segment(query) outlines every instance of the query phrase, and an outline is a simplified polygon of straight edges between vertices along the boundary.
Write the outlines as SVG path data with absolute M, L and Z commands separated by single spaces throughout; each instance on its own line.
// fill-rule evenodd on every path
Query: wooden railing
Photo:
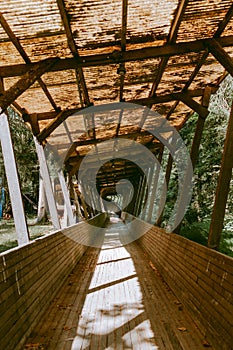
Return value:
M 25 341 L 51 301 L 54 297 L 64 281 L 82 256 L 93 238 L 93 234 L 99 230 L 94 226 L 79 223 L 62 231 L 57 231 L 34 241 L 24 246 L 10 250 L 10 251 L 0 254 L 0 265 L 1 273 L 0 290 L 1 300 L 0 304 L 1 310 L 0 327 L 1 349 L 8 350 L 13 350 L 21 349 Z M 101 214 L 90 220 L 97 226 L 101 226 L 106 219 L 106 214 Z
M 147 252 L 151 260 L 161 274 L 163 278 L 181 301 L 190 311 L 200 329 L 215 349 L 224 350 L 232 349 L 233 343 L 233 259 L 218 252 L 189 240 L 181 236 L 171 233 L 167 233 L 163 229 L 149 225 L 138 219 L 131 222 L 131 230 L 134 235 L 143 231 L 145 232 L 145 226 L 148 225 L 148 231 L 136 241 L 144 251 Z M 128 225 L 131 218 L 127 214 L 126 219 Z

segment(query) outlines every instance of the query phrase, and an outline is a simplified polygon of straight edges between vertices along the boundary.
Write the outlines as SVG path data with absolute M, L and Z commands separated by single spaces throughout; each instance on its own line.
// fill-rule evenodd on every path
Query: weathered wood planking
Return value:
M 43 313 L 60 288 L 67 277 L 85 251 L 88 243 L 93 237 L 91 233 L 92 228 L 89 224 L 89 232 L 86 225 L 80 223 L 62 231 L 58 231 L 42 238 L 36 240 L 27 245 L 9 251 L 0 255 L 0 293 L 1 297 L 0 301 L 1 313 L 0 325 L 1 347 L 6 350 L 16 349 L 21 349 L 26 338 L 37 323 Z M 105 221 L 105 216 L 104 215 L 93 218 L 96 223 Z M 94 226 L 92 230 L 97 230 Z M 79 242 L 77 244 L 77 235 Z
M 146 251 L 157 268 L 171 288 L 188 308 L 191 312 L 199 326 L 208 338 L 216 349 L 227 350 L 232 349 L 233 339 L 233 259 L 175 234 L 169 234 L 157 227 L 148 228 L 148 232 L 138 240 L 139 246 Z M 136 225 L 132 223 L 132 230 L 139 232 L 146 224 L 138 219 Z

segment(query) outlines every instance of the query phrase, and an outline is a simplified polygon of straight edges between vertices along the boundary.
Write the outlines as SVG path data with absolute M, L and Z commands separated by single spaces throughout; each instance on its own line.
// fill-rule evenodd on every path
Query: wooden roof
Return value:
M 135 123 L 123 116 L 119 124 L 119 115 L 98 128 L 98 121 L 93 118 L 88 122 L 92 132 L 85 135 L 86 124 L 80 119 L 78 123 L 71 115 L 88 106 L 123 101 L 146 105 L 169 119 L 175 127 L 180 128 L 192 110 L 197 111 L 204 119 L 207 115 L 205 98 L 210 92 L 214 92 L 228 70 L 233 75 L 232 59 L 233 51 L 233 4 L 231 0 L 144 0 L 104 0 L 100 1 L 94 0 L 2 0 L 0 19 L 0 74 L 3 90 L 0 99 L 0 105 L 3 110 L 10 104 L 22 114 L 25 121 L 30 123 L 33 131 L 40 142 L 48 141 L 56 145 L 59 152 L 69 149 L 67 161 L 70 156 L 77 157 L 77 150 L 99 142 L 103 139 L 125 134 L 146 145 L 146 135 L 140 134 L 147 119 L 139 121 L 140 128 L 135 130 Z M 68 124 L 69 133 L 65 130 Z

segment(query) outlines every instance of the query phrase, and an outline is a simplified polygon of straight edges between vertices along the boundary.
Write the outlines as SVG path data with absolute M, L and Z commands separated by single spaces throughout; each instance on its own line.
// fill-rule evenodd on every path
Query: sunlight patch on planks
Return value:
M 110 226 L 106 235 L 90 285 L 80 317 L 77 329 L 76 336 L 73 341 L 71 350 L 94 349 L 106 349 L 110 350 L 115 349 L 129 348 L 137 350 L 143 349 L 153 350 L 157 350 L 151 325 L 144 309 L 142 293 L 132 258 L 121 242 L 119 235 L 124 235 L 125 227 L 121 225 Z

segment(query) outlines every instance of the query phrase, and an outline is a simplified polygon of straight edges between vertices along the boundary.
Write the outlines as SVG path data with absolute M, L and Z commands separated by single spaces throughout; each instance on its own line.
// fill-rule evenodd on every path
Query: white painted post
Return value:
M 75 221 L 74 217 L 70 200 L 70 198 L 69 194 L 65 180 L 64 175 L 62 170 L 60 170 L 58 176 L 59 174 L 59 178 L 62 191 L 64 199 L 65 205 L 64 216 L 66 211 L 66 213 L 68 218 L 68 225 L 72 225 L 76 222 Z
M 56 205 L 53 192 L 52 185 L 49 173 L 45 156 L 43 148 L 43 146 L 39 144 L 36 138 L 34 138 L 35 146 L 36 144 L 36 149 L 40 166 L 40 170 L 41 176 L 43 180 L 45 191 L 46 196 L 51 217 L 52 223 L 55 229 L 59 230 L 61 227 L 59 219 Z
M 8 185 L 10 195 L 13 214 L 15 226 L 17 237 L 18 245 L 23 245 L 29 242 L 29 236 L 23 204 L 18 175 L 14 154 L 10 131 L 8 121 L 7 115 L 3 113 L 0 116 L 0 137 L 5 168 Z

